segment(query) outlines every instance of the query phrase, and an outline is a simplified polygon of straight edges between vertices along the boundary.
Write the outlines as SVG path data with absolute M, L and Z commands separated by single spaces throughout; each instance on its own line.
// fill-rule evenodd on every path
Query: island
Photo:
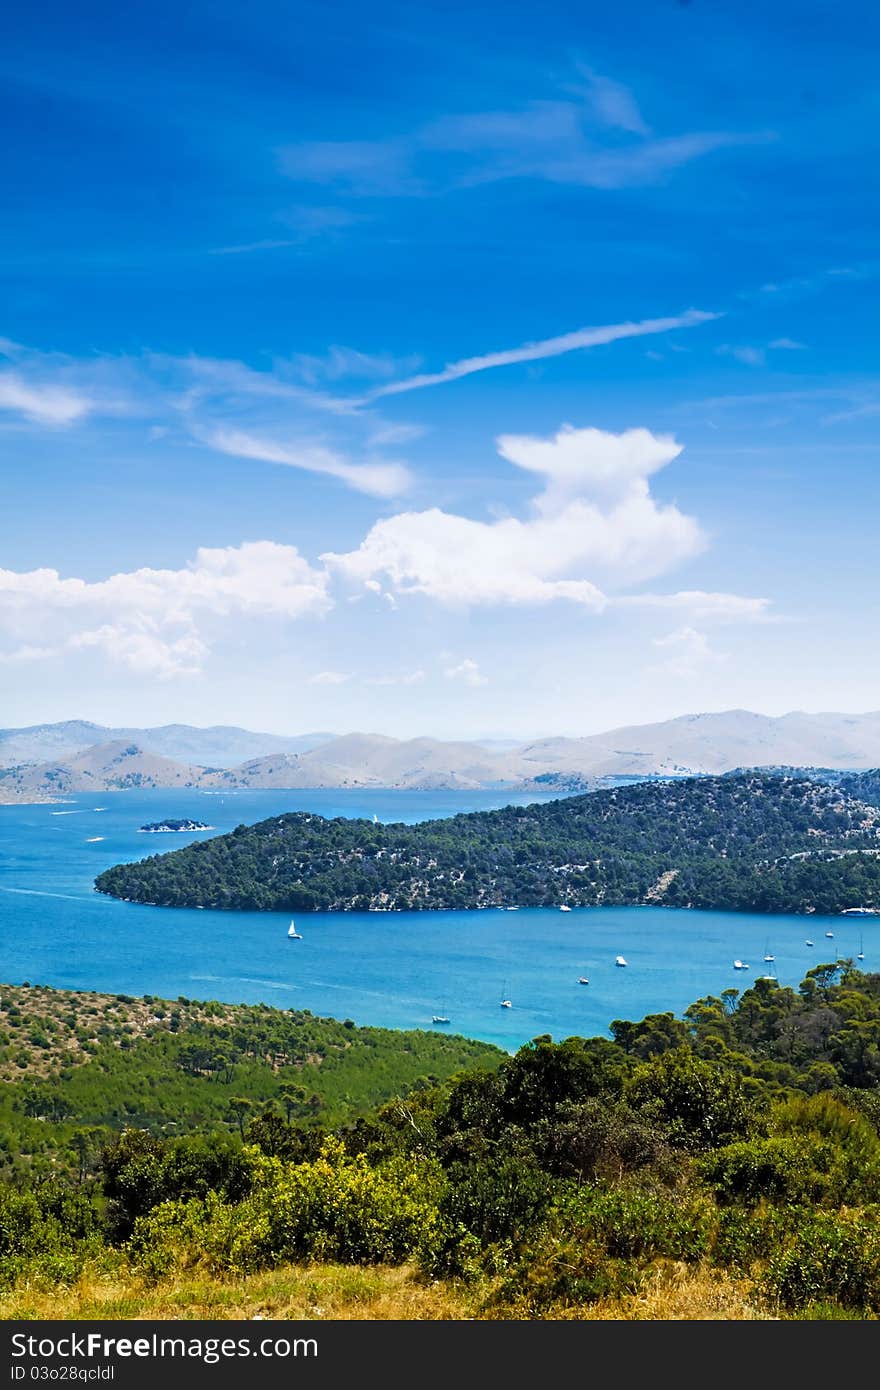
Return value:
M 326 817 L 307 812 L 286 813 L 174 851 L 108 869 L 94 881 L 98 892 L 143 904 L 254 911 L 351 911 L 648 905 L 756 912 L 838 913 L 855 904 L 880 905 L 880 809 L 835 786 L 794 777 L 747 773 L 740 776 L 704 777 L 638 784 L 535 804 L 462 814 L 412 825 Z
M 145 833 L 168 833 L 202 831 L 211 830 L 216 827 L 191 819 L 166 819 L 159 822 L 150 823 L 139 827 L 139 831 Z

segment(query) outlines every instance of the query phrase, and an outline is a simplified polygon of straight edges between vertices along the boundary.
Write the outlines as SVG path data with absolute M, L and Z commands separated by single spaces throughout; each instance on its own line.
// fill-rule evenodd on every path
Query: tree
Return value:
M 243 1140 L 246 1120 L 253 1108 L 253 1104 L 249 1099 L 242 1097 L 232 1097 L 229 1102 L 229 1108 L 237 1120 L 240 1134 Z
M 288 1126 L 294 1114 L 298 1116 L 305 1112 L 307 1105 L 307 1092 L 303 1086 L 293 1083 L 282 1083 L 279 1092 L 279 1097 L 284 1107 Z

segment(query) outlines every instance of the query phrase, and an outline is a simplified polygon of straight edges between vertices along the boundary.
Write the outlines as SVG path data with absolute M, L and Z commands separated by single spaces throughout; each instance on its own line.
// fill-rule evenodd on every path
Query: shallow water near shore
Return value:
M 199 839 L 291 810 L 409 822 L 537 799 L 505 793 L 328 791 L 205 793 L 177 790 L 74 795 L 54 805 L 0 806 L 0 981 L 124 993 L 267 1004 L 394 1028 L 438 1028 L 495 1043 L 509 1050 L 542 1033 L 559 1038 L 606 1033 L 612 1020 L 671 1010 L 677 1014 L 701 996 L 748 985 L 771 967 L 784 985 L 797 986 L 809 967 L 857 953 L 863 940 L 865 970 L 880 969 L 880 919 L 699 912 L 654 907 L 420 912 L 298 914 L 299 941 L 287 940 L 289 915 L 143 907 L 106 898 L 93 891 L 94 876 L 112 864 L 178 848 Z M 144 834 L 138 827 L 149 822 L 188 817 L 211 825 L 210 832 Z M 435 1013 L 449 1017 L 449 1025 L 432 1025 Z M 749 964 L 749 970 L 733 970 L 734 958 Z M 617 954 L 626 957 L 627 967 L 614 966 Z

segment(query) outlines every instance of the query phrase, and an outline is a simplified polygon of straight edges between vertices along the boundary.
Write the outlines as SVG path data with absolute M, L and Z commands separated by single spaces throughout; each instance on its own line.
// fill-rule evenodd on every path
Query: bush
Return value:
M 564 1228 L 571 1229 L 600 1244 L 608 1256 L 617 1259 L 650 1261 L 661 1257 L 696 1263 L 707 1253 L 717 1226 L 717 1210 L 711 1200 L 699 1194 L 666 1195 L 650 1192 L 605 1188 L 596 1190 L 581 1190 L 566 1197 L 556 1210 Z
M 790 1247 L 772 1257 L 762 1281 L 763 1292 L 787 1309 L 804 1309 L 817 1303 L 831 1302 L 843 1307 L 877 1315 L 880 1311 L 880 1234 L 877 1208 L 854 1213 L 832 1214 L 823 1213 L 807 1219 L 796 1233 Z
M 434 1195 L 440 1180 L 434 1165 L 397 1160 L 373 1169 L 362 1156 L 351 1158 L 337 1140 L 327 1139 L 316 1162 L 291 1165 L 251 1149 L 245 1151 L 253 1164 L 254 1186 L 249 1196 L 233 1205 L 210 1192 L 204 1200 L 164 1203 L 136 1221 L 129 1249 L 134 1260 L 147 1273 L 156 1276 L 173 1267 L 203 1263 L 215 1271 L 247 1272 L 290 1262 L 315 1259 L 354 1263 L 398 1263 L 414 1252 L 423 1238 L 430 1238 L 438 1220 Z

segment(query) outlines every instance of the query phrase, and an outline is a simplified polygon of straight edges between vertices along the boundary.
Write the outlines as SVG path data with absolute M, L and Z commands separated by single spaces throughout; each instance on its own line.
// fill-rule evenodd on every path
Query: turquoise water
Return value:
M 448 1030 L 513 1049 L 540 1033 L 560 1037 L 605 1033 L 614 1018 L 638 1019 L 651 1012 L 682 1009 L 702 995 L 743 987 L 767 969 L 762 959 L 769 945 L 780 984 L 797 985 L 813 964 L 856 954 L 863 934 L 866 970 L 880 966 L 880 919 L 765 916 L 652 908 L 486 910 L 471 912 L 304 914 L 297 919 L 302 941 L 287 941 L 287 915 L 143 907 L 106 898 L 92 891 L 94 876 L 111 864 L 186 845 L 199 834 L 138 834 L 139 825 L 167 817 L 200 819 L 220 832 L 288 810 L 410 821 L 536 799 L 501 793 L 405 792 L 253 792 L 217 795 L 181 791 L 81 794 L 53 806 L 0 807 L 0 980 L 116 992 L 268 1004 L 395 1028 L 431 1027 L 432 1014 L 449 1015 Z M 751 965 L 746 973 L 731 968 L 735 957 Z M 613 964 L 618 953 L 629 961 L 625 969 Z M 500 1008 L 502 995 L 511 999 L 511 1009 Z

